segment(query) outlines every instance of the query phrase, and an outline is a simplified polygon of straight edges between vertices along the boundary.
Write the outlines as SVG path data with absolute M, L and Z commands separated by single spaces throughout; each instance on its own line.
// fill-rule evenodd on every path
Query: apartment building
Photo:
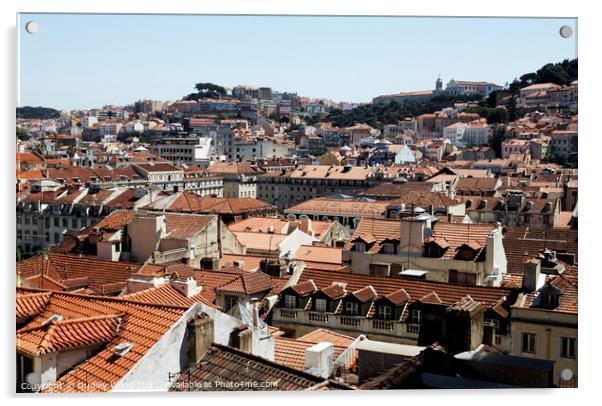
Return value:
M 512 322 L 511 326 L 512 346 L 511 354 L 529 358 L 554 361 L 554 384 L 560 387 L 578 387 L 578 367 L 577 363 L 578 343 L 578 271 L 576 265 L 571 265 L 557 259 L 554 251 L 546 249 L 537 256 L 525 261 L 523 271 L 523 291 L 510 310 Z
M 496 320 L 500 327 L 499 334 L 509 335 L 507 310 L 513 299 L 511 289 L 473 286 L 454 285 L 422 280 L 412 277 L 390 277 L 359 275 L 351 273 L 326 271 L 314 269 L 304 269 L 297 283 L 280 291 L 280 299 L 273 311 L 272 324 L 293 337 L 299 337 L 318 328 L 327 328 L 337 333 L 355 337 L 365 334 L 372 340 L 413 345 L 429 345 L 436 341 L 447 344 L 453 352 L 475 348 L 488 338 L 482 334 L 487 329 L 487 336 L 495 342 L 495 333 L 492 321 Z M 452 337 L 456 334 L 462 334 L 462 343 L 459 348 L 452 343 Z
M 172 137 L 167 137 L 157 141 L 151 148 L 152 154 L 166 160 L 174 164 L 185 164 L 190 165 L 194 164 L 202 166 L 208 166 L 213 149 L 211 139 L 206 137 L 188 137 L 184 138 Z
M 430 280 L 480 286 L 500 286 L 503 274 L 507 272 L 507 261 L 502 241 L 503 237 L 500 225 L 486 224 L 471 224 L 440 222 L 435 217 L 425 214 L 403 217 L 401 220 L 386 220 L 363 218 L 354 232 L 347 248 L 343 253 L 343 261 L 351 267 L 354 273 L 370 275 L 393 276 L 408 274 Z
M 301 165 L 291 171 L 283 171 L 279 173 L 268 173 L 257 177 L 257 198 L 283 209 L 309 199 L 337 194 L 354 195 L 384 182 L 390 182 L 398 177 L 402 172 L 401 167 L 394 167 L 386 168 L 382 167 L 374 168 L 351 166 Z
M 214 175 L 219 176 L 223 178 L 224 190 L 223 196 L 227 198 L 236 197 L 246 197 L 257 198 L 257 180 L 262 171 L 248 162 L 229 163 L 225 162 L 218 162 L 211 165 L 207 168 L 207 172 Z

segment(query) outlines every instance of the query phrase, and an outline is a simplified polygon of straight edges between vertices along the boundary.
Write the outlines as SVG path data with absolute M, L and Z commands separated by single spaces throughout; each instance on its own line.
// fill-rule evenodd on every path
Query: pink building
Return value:
M 510 154 L 517 153 L 528 153 L 530 150 L 530 143 L 528 140 L 510 139 L 502 143 L 502 158 L 504 159 L 509 158 Z

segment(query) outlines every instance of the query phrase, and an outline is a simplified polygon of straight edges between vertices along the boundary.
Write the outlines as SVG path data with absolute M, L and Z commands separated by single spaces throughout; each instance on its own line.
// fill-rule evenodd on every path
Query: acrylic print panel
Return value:
M 18 101 L 16 129 L 17 243 L 16 329 L 17 392 L 383 390 L 394 389 L 577 387 L 578 175 L 578 97 L 577 20 L 573 18 L 485 18 L 169 15 L 19 14 L 18 19 Z

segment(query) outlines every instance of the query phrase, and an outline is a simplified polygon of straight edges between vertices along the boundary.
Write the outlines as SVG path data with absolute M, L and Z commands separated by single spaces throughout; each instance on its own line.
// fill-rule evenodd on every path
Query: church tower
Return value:
M 440 77 L 441 76 L 439 76 L 436 81 L 436 86 L 435 91 L 436 93 L 440 93 L 443 92 L 443 83 Z

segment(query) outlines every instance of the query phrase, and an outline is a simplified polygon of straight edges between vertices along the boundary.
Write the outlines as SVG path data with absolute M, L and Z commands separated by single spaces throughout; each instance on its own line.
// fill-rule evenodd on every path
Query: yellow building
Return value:
M 512 355 L 554 361 L 554 384 L 560 387 L 577 387 L 577 376 L 578 286 L 577 266 L 567 264 L 556 259 L 554 252 L 546 251 L 538 258 L 529 260 L 525 263 L 523 279 L 524 293 L 519 296 L 516 302 L 511 308 L 511 321 Z

